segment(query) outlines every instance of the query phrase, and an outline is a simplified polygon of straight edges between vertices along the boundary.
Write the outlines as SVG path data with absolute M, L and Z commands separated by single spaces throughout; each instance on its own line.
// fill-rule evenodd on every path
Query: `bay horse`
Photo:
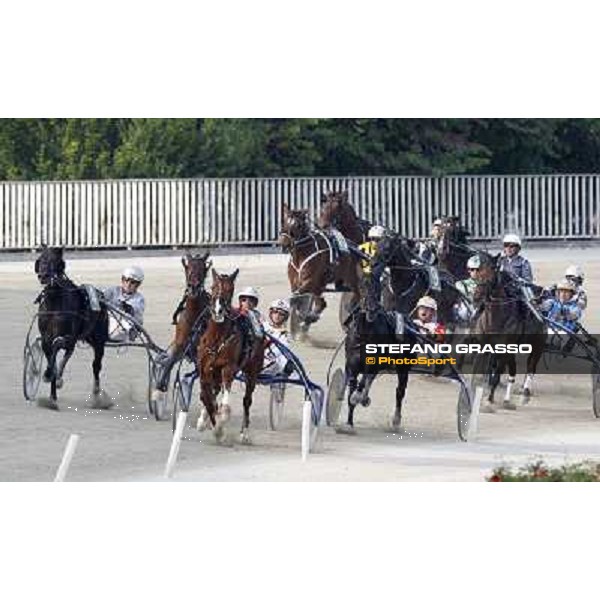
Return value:
M 284 252 L 289 252 L 288 275 L 292 296 L 289 303 L 300 312 L 303 332 L 307 331 L 310 324 L 316 322 L 327 305 L 323 295 L 327 284 L 338 282 L 349 290 L 351 303 L 357 303 L 359 298 L 359 271 L 358 258 L 351 253 L 341 254 L 336 262 L 332 245 L 325 233 L 311 230 L 307 209 L 293 210 L 284 205 L 283 210 L 283 224 L 279 236 L 279 242 Z M 307 303 L 301 301 L 307 297 L 311 301 Z
M 322 195 L 321 200 L 321 209 L 318 223 L 320 228 L 336 228 L 346 238 L 358 245 L 366 241 L 368 230 L 371 225 L 369 222 L 358 217 L 353 206 L 348 202 L 348 191 L 338 192 L 333 191 Z
M 230 419 L 231 411 L 229 400 L 232 384 L 237 373 L 241 371 L 244 375 L 245 387 L 243 402 L 244 411 L 240 435 L 241 443 L 251 443 L 249 430 L 250 424 L 250 410 L 252 403 L 252 397 L 264 359 L 264 340 L 256 338 L 248 355 L 243 355 L 244 335 L 240 320 L 246 318 L 231 307 L 235 283 L 239 270 L 237 269 L 230 275 L 218 274 L 213 267 L 211 272 L 213 281 L 211 290 L 210 315 L 206 329 L 199 341 L 196 360 L 200 383 L 200 399 L 205 409 L 205 416 L 199 418 L 197 428 L 201 430 L 210 424 L 213 428 L 216 439 L 220 442 L 226 439 L 226 425 Z M 219 407 L 216 401 L 218 394 L 222 391 L 223 395 Z
M 41 254 L 35 262 L 35 272 L 43 288 L 35 302 L 39 304 L 38 319 L 38 326 L 41 337 L 41 345 L 47 361 L 47 367 L 43 375 L 44 381 L 50 383 L 50 399 L 37 403 L 58 411 L 57 389 L 62 388 L 64 368 L 72 355 L 78 341 L 84 341 L 92 347 L 94 354 L 92 366 L 93 376 L 93 385 L 92 392 L 95 408 L 109 408 L 113 404 L 107 400 L 100 386 L 100 375 L 106 342 L 108 341 L 108 316 L 106 307 L 96 298 L 96 305 L 92 307 L 86 288 L 78 286 L 65 275 L 66 266 L 63 256 L 63 248 L 43 246 Z M 62 358 L 57 365 L 58 352 L 65 351 Z
M 470 257 L 478 252 L 468 245 L 468 241 L 469 231 L 461 225 L 458 217 L 453 216 L 443 218 L 441 239 L 438 246 L 438 265 L 440 269 L 448 272 L 457 280 L 463 280 L 468 278 L 467 262 Z
M 527 297 L 523 287 L 510 273 L 500 270 L 499 259 L 500 255 L 493 257 L 488 254 L 480 253 L 482 260 L 478 275 L 478 282 L 474 294 L 475 314 L 470 333 L 488 343 L 527 343 L 532 345 L 532 352 L 528 355 L 526 366 L 527 371 L 523 389 L 524 401 L 528 402 L 531 395 L 531 385 L 545 347 L 545 325 L 536 313 Z M 490 375 L 490 390 L 486 405 L 482 406 L 483 412 L 494 412 L 494 395 L 502 374 L 507 368 L 509 378 L 503 404 L 504 408 L 515 410 L 516 406 L 511 400 L 511 391 L 516 379 L 517 365 L 515 354 L 496 354 L 492 363 Z
M 209 260 L 210 252 L 203 254 L 196 254 L 186 253 L 181 260 L 185 275 L 186 287 L 182 298 L 173 316 L 173 323 L 175 327 L 175 334 L 164 355 L 159 358 L 160 371 L 157 375 L 157 393 L 163 393 L 167 391 L 171 372 L 173 365 L 182 358 L 186 348 L 196 348 L 193 338 L 202 334 L 207 322 L 210 303 L 210 295 L 204 288 L 206 276 L 213 263 Z M 192 360 L 196 359 L 192 356 Z

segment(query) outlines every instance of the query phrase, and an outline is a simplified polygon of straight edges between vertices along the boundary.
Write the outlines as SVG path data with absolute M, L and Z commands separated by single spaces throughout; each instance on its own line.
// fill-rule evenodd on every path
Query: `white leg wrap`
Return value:
M 512 388 L 515 382 L 515 378 L 513 377 L 509 377 L 508 379 L 505 396 L 504 399 L 506 401 L 510 401 L 511 394 Z
M 532 374 L 527 374 L 525 378 L 524 384 L 523 387 L 525 389 L 531 389 L 534 377 L 534 375 Z
M 229 390 L 224 390 L 223 393 L 221 401 L 221 405 L 224 406 L 229 406 L 229 400 L 230 394 Z

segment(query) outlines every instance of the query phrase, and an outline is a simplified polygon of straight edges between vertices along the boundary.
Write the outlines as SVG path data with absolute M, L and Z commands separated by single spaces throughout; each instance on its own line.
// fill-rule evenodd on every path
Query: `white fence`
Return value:
M 475 239 L 494 239 L 509 231 L 518 233 L 528 239 L 573 239 L 600 238 L 600 175 L 563 175 L 555 176 L 358 177 L 332 178 L 145 180 L 82 182 L 0 182 L 0 249 L 29 249 L 44 243 L 75 248 L 172 246 L 232 244 L 273 244 L 281 223 L 282 205 L 286 203 L 294 207 L 308 207 L 316 218 L 321 194 L 330 190 L 347 190 L 360 216 L 416 238 L 428 236 L 431 221 L 438 215 L 459 215 Z

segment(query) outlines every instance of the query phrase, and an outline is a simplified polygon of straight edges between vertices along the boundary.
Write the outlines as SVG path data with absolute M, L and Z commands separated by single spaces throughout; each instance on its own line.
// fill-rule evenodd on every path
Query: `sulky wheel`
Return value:
M 332 427 L 336 425 L 343 405 L 346 380 L 343 369 L 339 368 L 334 371 L 327 391 L 326 406 L 326 421 L 328 426 Z
M 277 383 L 270 386 L 269 421 L 271 430 L 275 431 L 281 428 L 284 418 L 285 406 L 284 402 L 285 394 L 285 383 Z
M 592 390 L 593 398 L 592 396 L 593 406 L 593 411 L 596 418 L 600 418 L 600 372 L 597 366 L 592 373 Z
M 33 344 L 26 347 L 24 356 L 23 379 L 23 389 L 24 395 L 27 401 L 31 402 L 35 401 L 42 377 L 44 357 L 41 344 L 41 339 L 37 338 Z
M 153 359 L 149 357 L 148 362 L 148 398 L 149 412 L 154 416 L 157 421 L 167 420 L 169 416 L 169 400 L 166 392 L 160 392 L 157 388 L 157 376 L 159 366 Z
M 477 388 L 481 387 L 484 391 L 488 389 L 492 364 L 489 355 L 476 355 L 473 366 L 473 372 L 467 381 L 468 389 L 464 386 L 461 386 L 457 406 L 457 427 L 459 438 L 463 441 L 467 441 L 468 437 L 473 405 Z

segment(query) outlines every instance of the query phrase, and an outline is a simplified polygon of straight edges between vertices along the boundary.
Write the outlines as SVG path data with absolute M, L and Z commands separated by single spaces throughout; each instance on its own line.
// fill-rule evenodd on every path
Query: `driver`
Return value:
M 145 299 L 139 289 L 144 279 L 144 272 L 140 266 L 129 266 L 122 271 L 120 285 L 107 288 L 102 292 L 107 303 L 128 314 L 140 325 L 142 326 L 145 308 Z M 123 319 L 118 319 L 110 314 L 109 319 L 109 336 L 112 341 L 134 340 L 137 334 L 134 325 Z

